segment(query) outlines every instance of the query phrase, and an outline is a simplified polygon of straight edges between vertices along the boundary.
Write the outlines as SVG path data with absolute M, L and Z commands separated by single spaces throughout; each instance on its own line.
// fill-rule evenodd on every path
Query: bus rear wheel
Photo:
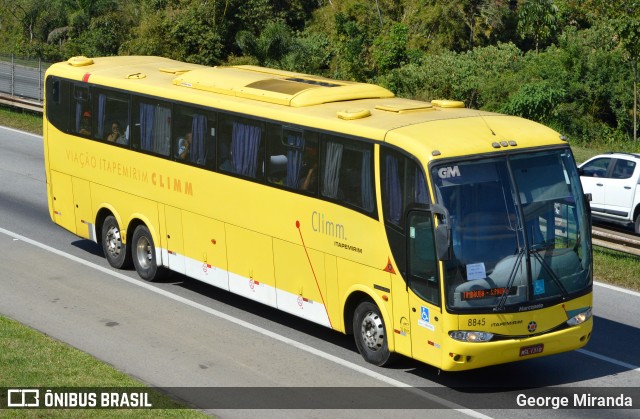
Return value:
M 392 359 L 392 355 L 388 347 L 388 342 L 385 324 L 379 309 L 375 304 L 369 301 L 364 301 L 358 305 L 354 313 L 353 326 L 354 337 L 356 345 L 360 353 L 367 362 L 379 366 L 388 365 Z
M 144 225 L 140 225 L 135 228 L 132 238 L 132 251 L 133 263 L 138 274 L 141 278 L 147 281 L 153 281 L 159 279 L 163 270 L 162 267 L 158 267 L 156 259 L 156 251 L 153 239 L 148 228 Z
M 115 217 L 110 215 L 104 220 L 101 235 L 103 251 L 108 262 L 114 268 L 120 269 L 129 267 L 131 263 L 131 258 L 126 245 L 123 243 L 122 238 L 121 230 Z

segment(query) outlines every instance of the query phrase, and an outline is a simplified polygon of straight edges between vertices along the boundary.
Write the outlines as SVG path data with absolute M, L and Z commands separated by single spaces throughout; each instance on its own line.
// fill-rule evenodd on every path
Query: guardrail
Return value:
M 626 236 L 616 232 L 603 229 L 597 227 L 593 227 L 592 232 L 592 241 L 594 245 L 618 251 L 635 255 L 640 256 L 640 239 L 637 239 Z
M 7 105 L 14 106 L 38 112 L 42 112 L 42 108 L 44 95 L 44 75 L 47 69 L 51 64 L 38 59 L 20 57 L 13 55 L 0 55 L 0 103 Z

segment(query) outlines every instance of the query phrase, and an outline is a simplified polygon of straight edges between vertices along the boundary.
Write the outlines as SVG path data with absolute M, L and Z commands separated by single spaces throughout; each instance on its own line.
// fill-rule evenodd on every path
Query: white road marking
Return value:
M 30 132 L 20 130 L 6 127 L 2 126 L 4 127 L 0 127 L 1 128 L 4 130 L 10 131 L 21 134 L 27 135 L 41 140 L 43 139 L 42 135 L 30 133 Z
M 635 292 L 637 291 L 630 290 L 612 285 L 607 284 L 595 281 L 594 280 L 594 285 L 600 286 L 604 288 L 605 288 L 619 292 L 625 293 L 636 297 L 640 297 L 640 292 Z
M 589 356 L 593 357 L 597 359 L 617 365 L 628 369 L 634 372 L 640 372 L 640 367 L 638 366 L 621 361 L 602 355 L 583 349 L 578 349 L 577 352 Z

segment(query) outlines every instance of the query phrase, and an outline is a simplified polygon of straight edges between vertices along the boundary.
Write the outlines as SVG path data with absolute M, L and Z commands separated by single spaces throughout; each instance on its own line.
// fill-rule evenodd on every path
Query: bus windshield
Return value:
M 445 264 L 445 283 L 447 307 L 452 311 L 483 310 L 500 311 L 516 311 L 531 307 L 537 307 L 579 294 L 591 287 L 591 253 L 588 230 L 590 226 L 573 157 L 568 150 L 553 150 L 468 161 L 452 162 L 432 167 L 432 173 L 438 198 L 448 210 L 451 233 L 452 256 Z

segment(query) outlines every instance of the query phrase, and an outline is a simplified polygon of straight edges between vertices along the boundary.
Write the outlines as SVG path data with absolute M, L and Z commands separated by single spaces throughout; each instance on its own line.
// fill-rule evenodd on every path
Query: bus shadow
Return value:
M 184 289 L 238 310 L 239 317 L 245 317 L 253 323 L 258 325 L 262 322 L 267 323 L 275 323 L 287 329 L 292 329 L 318 339 L 351 351 L 359 356 L 352 336 L 348 336 L 336 331 L 247 298 L 177 273 L 171 272 L 171 282 Z
M 71 245 L 92 255 L 104 258 L 104 253 L 102 247 L 98 244 L 90 240 L 85 239 L 82 239 L 71 242 Z

